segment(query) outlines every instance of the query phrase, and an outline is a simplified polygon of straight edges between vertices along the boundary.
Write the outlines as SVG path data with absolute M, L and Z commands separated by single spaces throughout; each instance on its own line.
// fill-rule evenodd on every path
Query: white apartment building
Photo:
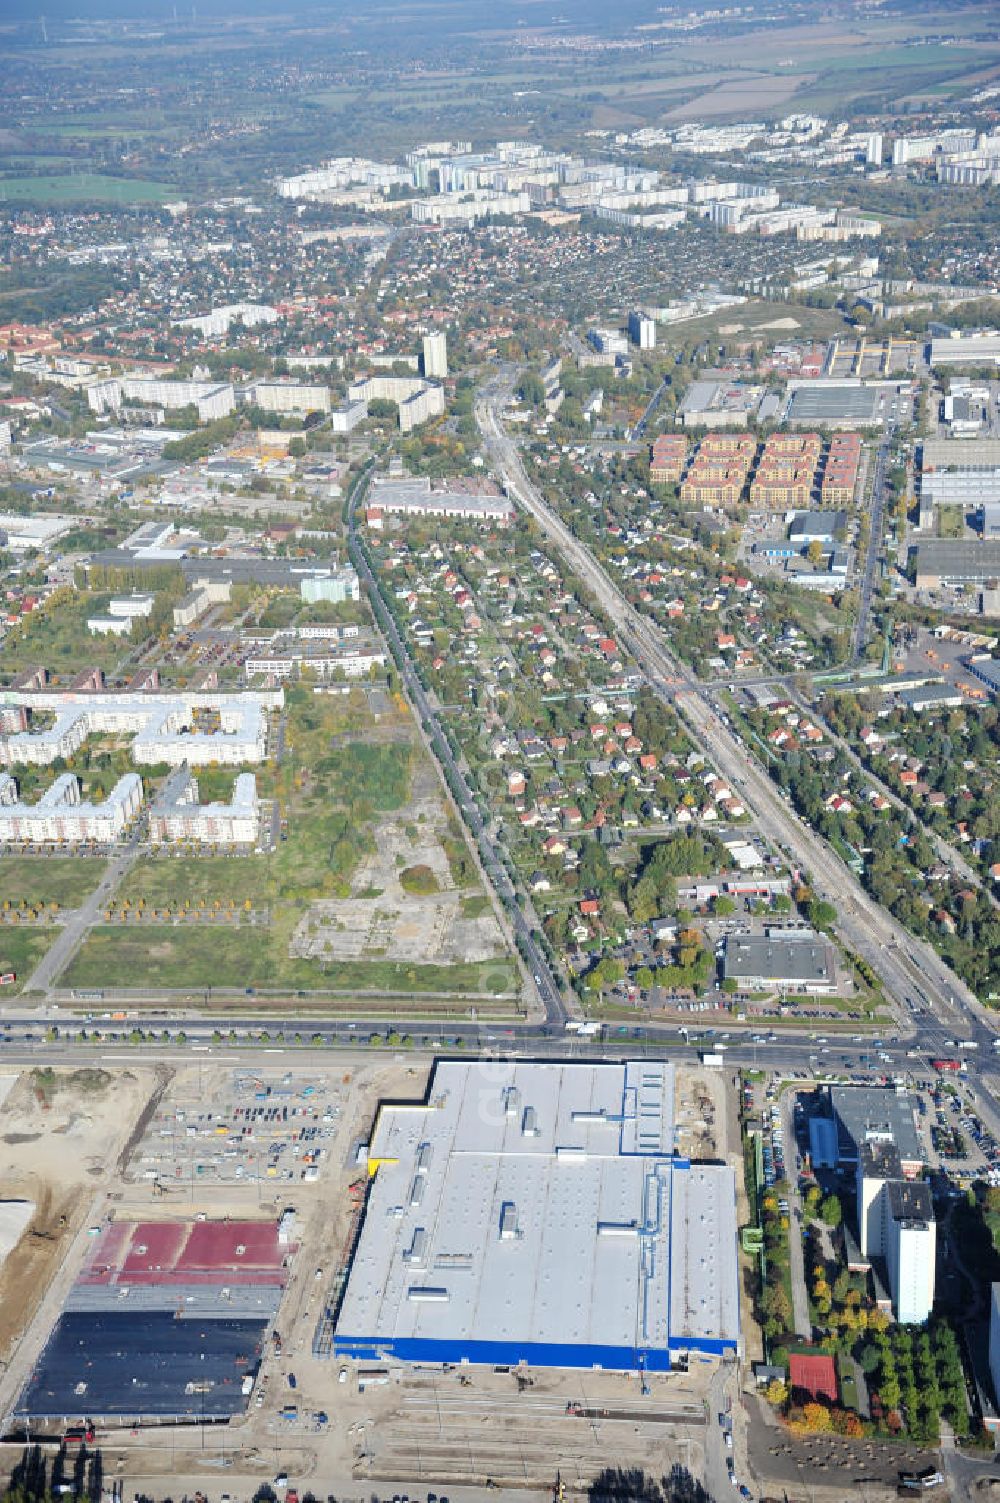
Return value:
M 423 373 L 426 378 L 443 379 L 448 376 L 447 340 L 444 332 L 434 331 L 423 336 Z
M 237 774 L 231 802 L 199 803 L 198 781 L 186 768 L 172 778 L 150 811 L 149 824 L 150 839 L 155 844 L 165 844 L 185 841 L 230 846 L 255 846 L 258 840 L 260 809 L 255 776 L 249 773 Z
M 924 1324 L 930 1316 L 934 1301 L 936 1258 L 936 1229 L 930 1189 L 926 1184 L 894 1181 L 886 1188 L 889 1200 L 890 1234 L 886 1256 L 895 1315 L 899 1324 Z
M 531 198 L 527 192 L 503 193 L 487 189 L 478 189 L 459 198 L 446 193 L 412 201 L 411 216 L 415 223 L 432 224 L 451 222 L 471 224 L 499 215 L 511 216 L 529 212 L 531 208 Z
M 406 432 L 435 416 L 441 416 L 446 408 L 443 388 L 420 377 L 392 376 L 379 375 L 362 378 L 353 383 L 348 392 L 349 401 L 367 403 L 378 399 L 395 402 L 399 410 L 399 426 L 401 431 Z
M 176 380 L 135 374 L 95 382 L 87 388 L 88 404 L 95 413 L 119 412 L 124 403 L 175 410 L 190 406 L 196 407 L 200 422 L 219 420 L 233 412 L 236 404 L 233 384 L 190 380 Z
M 331 431 L 340 434 L 346 434 L 352 432 L 367 416 L 367 403 L 362 400 L 346 401 L 331 409 L 330 420 Z
M 138 765 L 225 765 L 258 764 L 266 760 L 267 710 L 283 703 L 282 696 L 257 693 L 110 694 L 43 691 L 2 691 L 0 704 L 55 713 L 52 727 L 0 736 L 0 765 L 49 765 L 59 757 L 70 759 L 89 736 L 104 733 L 132 736 L 131 759 Z
M 87 618 L 86 624 L 89 632 L 93 635 L 105 635 L 122 636 L 127 635 L 131 629 L 132 623 L 127 617 L 107 615 L 99 615 Z
M 104 802 L 99 804 L 82 800 L 80 780 L 72 773 L 61 774 L 34 805 L 20 801 L 17 781 L 9 773 L 0 773 L 0 843 L 27 842 L 34 844 L 79 844 L 83 842 L 112 843 L 120 837 L 142 806 L 144 788 L 137 773 L 127 773 L 120 778 Z
M 936 1261 L 936 1226 L 930 1189 L 923 1181 L 904 1179 L 900 1152 L 892 1140 L 885 1138 L 860 1144 L 856 1182 L 859 1244 L 863 1257 L 884 1259 L 896 1319 L 902 1324 L 922 1324 L 929 1318 L 934 1300 Z
M 312 412 L 330 413 L 331 405 L 331 395 L 329 387 L 319 384 L 308 384 L 291 381 L 276 380 L 256 382 L 249 387 L 247 394 L 251 403 L 265 412 L 305 415 Z
M 278 311 L 269 305 L 247 302 L 240 302 L 213 309 L 206 315 L 183 318 L 175 321 L 175 326 L 184 329 L 193 329 L 207 338 L 217 338 L 226 335 L 234 322 L 238 321 L 248 328 L 272 324 L 278 321 Z

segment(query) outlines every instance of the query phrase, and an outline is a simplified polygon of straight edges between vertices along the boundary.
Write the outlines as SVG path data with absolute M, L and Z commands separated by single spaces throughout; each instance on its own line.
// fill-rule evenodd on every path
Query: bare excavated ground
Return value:
M 85 1217 L 99 1185 L 122 1164 L 132 1134 L 159 1083 L 155 1071 L 143 1069 L 118 1070 L 114 1076 L 101 1069 L 35 1069 L 22 1072 L 0 1109 L 0 1142 L 4 1166 L 2 1188 L 3 1198 L 31 1200 L 36 1207 L 29 1225 L 0 1269 L 0 1359 L 6 1359 L 17 1338 L 27 1329 Z
M 374 831 L 375 850 L 361 861 L 353 876 L 351 897 L 320 900 L 312 904 L 296 928 L 290 944 L 291 955 L 330 962 L 376 958 L 413 964 L 476 962 L 503 956 L 507 950 L 495 915 L 488 904 L 479 913 L 466 911 L 470 894 L 456 890 L 444 844 L 448 828 L 445 807 L 435 790 L 420 794 L 415 787 L 415 795 L 404 811 L 384 816 Z M 415 869 L 423 874 L 425 891 L 407 890 L 405 884 Z

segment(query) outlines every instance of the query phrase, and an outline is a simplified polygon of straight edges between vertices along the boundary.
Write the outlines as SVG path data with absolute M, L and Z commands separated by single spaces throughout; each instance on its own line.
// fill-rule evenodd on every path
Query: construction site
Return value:
M 706 1418 L 732 1388 L 743 1319 L 735 1258 L 738 1179 L 729 1146 L 727 1090 L 722 1080 L 691 1079 L 670 1067 L 458 1063 L 433 1067 L 401 1056 L 336 1066 L 293 1057 L 264 1065 L 230 1057 L 84 1072 L 54 1069 L 21 1073 L 0 1106 L 0 1137 L 21 1163 L 2 1281 L 4 1465 L 10 1470 L 28 1436 L 47 1449 L 84 1434 L 102 1452 L 105 1475 L 152 1497 L 222 1475 L 232 1498 L 251 1497 L 262 1482 L 286 1473 L 300 1487 L 361 1499 L 391 1483 L 457 1490 L 509 1485 L 527 1493 L 583 1490 L 608 1462 L 667 1470 L 678 1460 L 700 1473 L 714 1436 Z M 399 1270 L 413 1195 L 395 1193 L 393 1174 L 414 1176 L 384 1148 L 383 1136 L 407 1117 L 420 1124 L 416 1147 L 438 1132 L 442 1203 L 460 1195 L 483 1237 L 469 1242 L 484 1290 L 500 1291 L 509 1257 L 530 1260 L 539 1289 L 555 1290 L 548 1260 L 570 1245 L 560 1211 L 544 1216 L 537 1195 L 563 1180 L 589 1223 L 573 1279 L 589 1279 L 578 1353 L 520 1348 L 543 1304 L 493 1332 L 507 1351 L 406 1355 L 397 1316 L 433 1345 L 447 1301 L 393 1301 L 395 1273 L 366 1272 L 369 1246 L 385 1241 Z M 381 1312 L 368 1351 L 344 1352 L 345 1312 L 363 1309 L 369 1296 Z M 709 1262 L 699 1233 L 682 1277 L 684 1236 L 716 1202 L 725 1224 Z M 618 1289 L 620 1264 L 654 1271 L 647 1305 Z M 408 1284 L 434 1289 L 445 1277 L 431 1266 L 407 1271 Z M 493 1108 L 513 1086 L 525 1099 L 515 1118 Z M 625 1351 L 595 1367 L 592 1342 Z M 385 1207 L 402 1199 L 407 1211 L 386 1225 Z M 464 1319 L 459 1301 L 450 1309 L 460 1346 Z M 510 1200 L 517 1200 L 520 1238 L 510 1233 Z M 438 1265 L 450 1253 L 444 1242 L 426 1256 Z M 562 1321 L 558 1295 L 549 1318 Z

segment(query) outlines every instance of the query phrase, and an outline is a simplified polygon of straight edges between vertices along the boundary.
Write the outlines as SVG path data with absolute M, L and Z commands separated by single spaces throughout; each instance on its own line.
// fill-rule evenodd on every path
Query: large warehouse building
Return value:
M 391 1360 L 665 1371 L 684 1354 L 716 1357 L 739 1346 L 735 1173 L 726 1165 L 698 1163 L 675 1155 L 674 1071 L 666 1062 L 564 1063 L 462 1061 L 438 1064 L 423 1102 L 385 1105 L 378 1116 L 368 1152 L 372 1182 L 366 1214 L 335 1328 L 334 1352 L 363 1361 Z

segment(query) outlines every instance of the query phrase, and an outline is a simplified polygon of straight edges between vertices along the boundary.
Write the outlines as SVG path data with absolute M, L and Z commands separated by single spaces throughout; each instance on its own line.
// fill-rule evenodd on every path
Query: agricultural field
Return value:
M 161 39 L 103 27 L 81 51 L 79 32 L 51 23 L 46 47 L 33 25 L 2 34 L 12 60 L 9 93 L 19 72 L 36 69 L 52 100 L 12 120 L 8 150 L 31 176 L 8 177 L 1 185 L 8 202 L 155 205 L 176 197 L 260 184 L 262 178 L 338 152 L 394 155 L 429 137 L 524 133 L 565 141 L 589 129 L 626 129 L 692 119 L 765 118 L 796 110 L 886 107 L 901 101 L 959 93 L 992 77 L 1000 62 L 1000 47 L 981 6 L 926 5 L 903 18 L 872 13 L 812 24 L 777 13 L 767 26 L 748 19 L 708 20 L 692 31 L 673 30 L 669 18 L 641 24 L 594 4 L 575 6 L 564 31 L 518 32 L 486 5 L 448 2 L 417 10 L 406 6 L 327 17 L 314 10 L 286 36 L 282 67 L 259 66 L 260 30 L 254 17 L 191 17 Z M 84 61 L 92 87 L 86 111 L 79 111 L 71 86 Z M 301 64 L 310 81 L 302 93 L 285 88 L 283 68 Z M 192 111 L 190 90 L 211 92 L 214 118 Z M 594 38 L 627 40 L 622 49 L 594 47 Z M 179 85 L 177 55 L 185 56 L 185 85 Z
M 0 175 L 0 193 L 8 204 L 63 205 L 77 203 L 99 203 L 119 206 L 161 204 L 179 196 L 177 189 L 167 183 L 140 179 L 119 178 L 91 172 L 29 176 Z

